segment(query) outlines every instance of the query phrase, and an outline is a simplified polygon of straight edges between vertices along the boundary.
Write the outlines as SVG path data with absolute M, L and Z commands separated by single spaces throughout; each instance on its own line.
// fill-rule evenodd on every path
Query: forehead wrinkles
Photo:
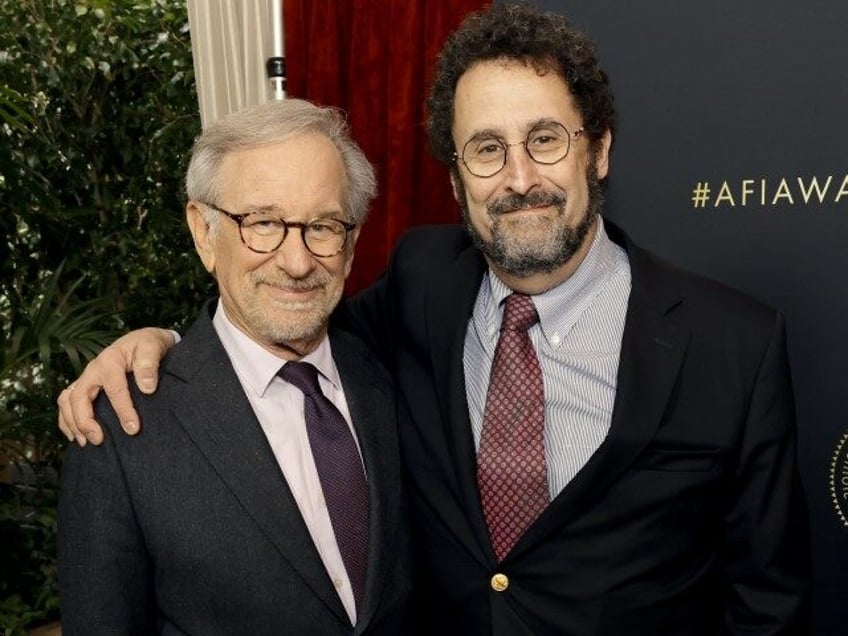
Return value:
M 221 195 L 221 205 L 228 204 L 239 214 L 260 213 L 293 220 L 308 220 L 318 217 L 330 216 L 339 217 L 345 212 L 347 204 L 346 177 L 340 157 L 329 153 L 321 157 L 320 147 L 315 155 L 309 155 L 307 147 L 280 161 L 284 149 L 277 149 L 276 153 L 235 156 L 224 166 Z
M 518 121 L 516 126 L 511 126 L 518 116 L 529 114 L 531 119 L 551 117 L 567 125 L 579 116 L 567 84 L 559 74 L 551 71 L 541 73 L 530 65 L 514 60 L 491 60 L 475 63 L 459 79 L 454 96 L 453 131 L 455 135 L 460 124 L 466 136 L 472 129 L 499 128 L 504 123 L 514 130 L 527 125 L 525 121 Z

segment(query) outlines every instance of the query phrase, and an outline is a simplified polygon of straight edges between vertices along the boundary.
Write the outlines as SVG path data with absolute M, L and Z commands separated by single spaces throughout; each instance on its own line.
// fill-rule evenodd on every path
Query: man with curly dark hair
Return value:
M 552 272 L 569 262 L 578 263 L 577 254 L 594 228 L 604 200 L 600 180 L 606 176 L 606 162 L 615 127 L 615 114 L 612 94 L 606 73 L 600 68 L 591 41 L 562 17 L 538 12 L 524 5 L 496 5 L 489 10 L 470 15 L 459 29 L 448 38 L 438 59 L 436 75 L 428 98 L 428 130 L 433 154 L 449 166 L 451 177 L 464 220 L 476 247 L 506 272 L 523 277 L 531 276 L 538 271 Z M 560 121 L 535 121 L 524 143 L 527 156 L 540 165 L 552 165 L 564 160 L 571 146 L 585 140 L 587 196 L 586 210 L 575 223 L 568 223 L 561 215 L 560 222 L 540 229 L 548 244 L 535 242 L 532 249 L 520 249 L 515 240 L 502 232 L 503 223 L 493 223 L 491 239 L 486 239 L 472 220 L 472 201 L 461 168 L 465 168 L 473 185 L 495 183 L 494 177 L 506 166 L 507 146 L 501 138 L 476 135 L 459 149 L 454 128 L 464 117 L 457 117 L 457 109 L 480 113 L 479 106 L 462 99 L 469 84 L 479 77 L 485 82 L 516 69 L 532 81 L 535 77 L 564 82 L 581 125 L 569 131 Z M 497 206 L 555 204 L 556 195 L 539 189 L 533 192 L 532 201 L 499 201 Z M 514 106 L 526 109 L 522 104 L 514 104 L 519 88 L 511 84 L 506 85 L 506 101 L 500 101 L 504 110 Z M 485 152 L 490 159 L 493 150 L 484 143 L 492 139 L 501 145 L 482 170 L 476 167 Z M 488 215 L 500 215 L 499 207 L 490 207 Z M 501 100 L 498 96 L 488 95 L 482 100 Z M 556 145 L 553 151 L 543 148 L 546 143 Z
M 684 636 L 804 634 L 809 582 L 807 513 L 796 466 L 794 408 L 782 316 L 745 295 L 658 261 L 600 215 L 615 126 L 612 93 L 590 42 L 563 17 L 520 5 L 498 4 L 468 17 L 445 45 L 428 103 L 433 153 L 447 165 L 465 225 L 414 229 L 399 242 L 384 278 L 346 303 L 344 318 L 377 350 L 397 381 L 401 446 L 418 560 L 417 591 L 421 634 Z M 127 335 L 107 349 L 60 399 L 60 425 L 69 435 L 85 433 L 99 441 L 88 398 L 106 383 L 125 419 L 138 421 L 120 383 L 126 366 L 134 365 L 142 377 L 172 341 L 170 333 Z
M 539 12 L 522 5 L 497 4 L 491 10 L 470 14 L 461 27 L 448 38 L 438 59 L 437 71 L 427 100 L 429 136 L 434 157 L 452 166 L 455 148 L 452 131 L 454 115 L 454 96 L 459 79 L 473 64 L 488 60 L 518 60 L 532 67 L 541 74 L 552 72 L 562 78 L 568 85 L 570 93 L 581 116 L 590 145 L 595 148 L 606 131 L 615 134 L 615 116 L 614 101 L 607 75 L 599 66 L 594 45 L 585 34 L 575 28 L 563 17 Z

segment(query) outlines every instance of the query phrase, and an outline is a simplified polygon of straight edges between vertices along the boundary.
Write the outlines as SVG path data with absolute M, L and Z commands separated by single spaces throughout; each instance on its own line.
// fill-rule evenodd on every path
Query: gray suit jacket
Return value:
M 391 379 L 372 355 L 353 335 L 331 329 L 331 343 L 369 477 L 371 512 L 369 569 L 365 596 L 355 629 L 351 626 L 280 469 L 212 325 L 207 306 L 187 335 L 162 364 L 159 390 L 152 397 L 132 392 L 144 427 L 137 439 L 124 436 L 106 399 L 97 400 L 96 416 L 106 427 L 104 447 L 69 448 L 63 468 L 59 536 L 62 625 L 65 635 L 158 633 L 173 634 L 403 634 L 410 583 L 405 518 L 402 503 L 394 395 Z

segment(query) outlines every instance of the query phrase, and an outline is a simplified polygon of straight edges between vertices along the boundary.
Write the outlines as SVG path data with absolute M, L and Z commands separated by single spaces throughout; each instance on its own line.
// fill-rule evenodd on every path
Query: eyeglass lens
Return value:
M 473 175 L 481 177 L 493 176 L 505 166 L 508 152 L 510 146 L 523 145 L 527 153 L 535 162 L 546 165 L 554 164 L 566 157 L 570 149 L 571 135 L 563 125 L 558 123 L 551 123 L 536 127 L 529 132 L 525 141 L 514 144 L 507 144 L 503 139 L 496 137 L 474 137 L 465 144 L 461 158 L 466 167 Z

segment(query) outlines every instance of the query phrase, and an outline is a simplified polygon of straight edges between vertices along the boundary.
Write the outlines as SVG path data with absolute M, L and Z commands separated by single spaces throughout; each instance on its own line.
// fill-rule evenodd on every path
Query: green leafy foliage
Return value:
M 56 477 L 64 442 L 56 427 L 55 398 L 62 387 L 118 332 L 148 324 L 184 326 L 214 289 L 195 255 L 184 221 L 182 183 L 188 151 L 199 127 L 186 9 L 183 0 L 0 0 L 0 293 L 0 492 L 0 628 L 7 634 L 23 633 L 27 626 L 56 617 L 55 544 Z

